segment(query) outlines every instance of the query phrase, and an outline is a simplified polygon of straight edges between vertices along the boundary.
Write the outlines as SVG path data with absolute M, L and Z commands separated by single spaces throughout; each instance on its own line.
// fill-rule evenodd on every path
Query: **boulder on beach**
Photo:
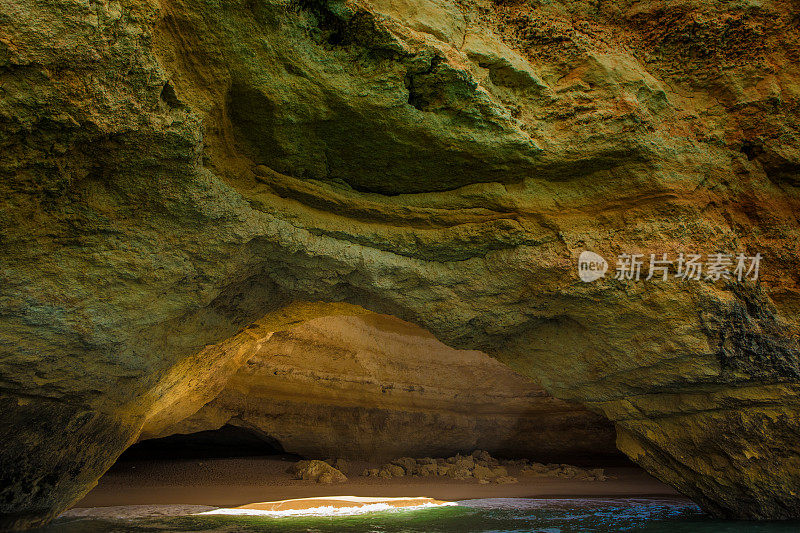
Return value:
M 328 484 L 333 483 L 346 482 L 347 478 L 341 471 L 324 461 L 316 460 L 303 460 L 291 466 L 287 471 L 296 479 L 305 480 Z

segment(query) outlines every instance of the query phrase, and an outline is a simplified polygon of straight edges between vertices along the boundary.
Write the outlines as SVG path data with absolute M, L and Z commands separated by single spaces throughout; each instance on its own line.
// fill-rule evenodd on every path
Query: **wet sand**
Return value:
M 237 507 L 234 509 L 246 510 L 269 511 L 304 510 L 322 507 L 355 508 L 371 504 L 382 504 L 392 507 L 412 507 L 424 505 L 440 505 L 447 502 L 424 497 L 408 497 L 392 498 L 344 496 L 336 497 L 320 497 L 293 499 L 270 502 L 255 503 Z
M 262 457 L 194 460 L 143 460 L 119 462 L 101 479 L 95 488 L 76 504 L 75 508 L 141 505 L 195 505 L 217 507 L 238 507 L 260 502 L 273 502 L 290 499 L 353 496 L 387 498 L 431 498 L 444 501 L 484 498 L 601 497 L 678 496 L 673 489 L 653 478 L 641 469 L 632 466 L 605 468 L 608 481 L 585 481 L 523 476 L 517 468 L 509 467 L 509 474 L 518 478 L 520 482 L 512 484 L 481 484 L 475 479 L 461 481 L 438 477 L 405 477 L 386 479 L 360 477 L 364 468 L 378 465 L 354 462 L 348 472 L 348 482 L 328 485 L 293 479 L 285 471 L 294 461 L 286 458 Z

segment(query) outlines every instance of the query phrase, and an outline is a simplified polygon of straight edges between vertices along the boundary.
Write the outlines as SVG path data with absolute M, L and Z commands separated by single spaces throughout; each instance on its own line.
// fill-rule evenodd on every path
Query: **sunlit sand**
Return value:
M 292 499 L 268 502 L 253 503 L 233 508 L 222 508 L 199 513 L 206 515 L 213 514 L 236 515 L 329 515 L 356 514 L 395 509 L 404 509 L 451 505 L 456 503 L 425 497 L 398 497 L 390 498 L 382 497 L 330 496 L 328 497 L 319 497 Z

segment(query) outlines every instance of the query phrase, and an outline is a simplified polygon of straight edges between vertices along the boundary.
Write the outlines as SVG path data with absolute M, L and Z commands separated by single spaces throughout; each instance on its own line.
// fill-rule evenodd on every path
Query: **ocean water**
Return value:
M 61 518 L 41 531 L 49 533 L 164 533 L 193 532 L 223 533 L 254 532 L 299 533 L 572 533 L 584 532 L 601 533 L 621 531 L 659 533 L 800 533 L 800 522 L 755 522 L 714 520 L 704 515 L 694 504 L 681 500 L 639 498 L 635 499 L 547 499 L 493 498 L 493 499 L 459 501 L 454 505 L 408 509 L 374 510 L 357 514 L 332 514 L 323 509 L 313 514 L 298 516 L 240 515 L 196 515 L 160 518 L 109 519 L 91 518 Z

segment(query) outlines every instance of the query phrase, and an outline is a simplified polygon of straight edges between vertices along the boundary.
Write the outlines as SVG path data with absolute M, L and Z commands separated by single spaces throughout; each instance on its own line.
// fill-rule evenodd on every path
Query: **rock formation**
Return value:
M 425 457 L 421 458 L 401 457 L 381 466 L 364 470 L 361 475 L 367 477 L 376 477 L 385 479 L 408 476 L 425 477 L 440 476 L 460 480 L 474 479 L 481 483 L 494 483 L 501 484 L 518 482 L 517 478 L 509 475 L 508 467 L 514 468 L 521 476 L 529 476 L 568 479 L 578 479 L 586 481 L 607 481 L 604 470 L 600 468 L 587 470 L 566 464 L 543 464 L 523 459 L 504 460 L 500 461 L 494 458 L 485 450 L 475 450 L 471 454 L 463 455 L 459 454 L 445 458 L 437 458 Z
M 450 349 L 424 330 L 386 315 L 319 317 L 284 333 L 276 333 L 232 376 L 220 394 L 194 414 L 156 436 L 144 428 L 142 438 L 163 436 L 172 433 L 195 433 L 233 424 L 254 430 L 277 442 L 285 451 L 315 458 L 342 457 L 372 461 L 388 460 L 406 454 L 416 457 L 452 455 L 482 449 L 506 455 L 537 457 L 571 457 L 615 453 L 613 428 L 605 419 L 576 405 L 551 398 L 539 387 L 481 352 Z
M 326 484 L 344 482 L 348 479 L 341 471 L 324 461 L 316 460 L 303 460 L 293 465 L 289 468 L 288 472 L 292 474 L 295 479 L 306 480 Z
M 692 1 L 284 0 L 127 0 L 9 0 L 0 5 L 0 443 L 0 528 L 42 524 L 82 496 L 145 427 L 155 435 L 191 415 L 223 390 L 228 379 L 273 335 L 318 317 L 378 312 L 418 324 L 450 347 L 485 351 L 562 399 L 578 401 L 615 422 L 620 450 L 719 517 L 800 518 L 798 290 L 798 187 L 800 183 L 798 14 L 792 0 Z M 758 280 L 578 280 L 575 259 L 587 248 L 609 259 L 621 253 L 760 253 L 765 260 Z

